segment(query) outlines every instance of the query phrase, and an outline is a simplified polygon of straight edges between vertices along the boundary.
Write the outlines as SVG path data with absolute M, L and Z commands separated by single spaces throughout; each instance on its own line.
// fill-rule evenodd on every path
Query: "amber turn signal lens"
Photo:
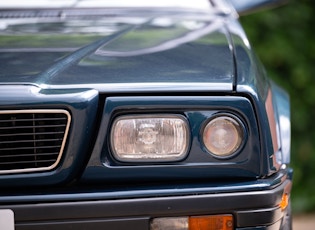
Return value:
M 234 230 L 234 222 L 232 214 L 223 214 L 221 215 L 214 215 L 194 216 L 176 217 L 172 217 L 156 218 L 152 219 L 150 226 L 150 230 Z
M 189 230 L 234 230 L 233 217 L 232 215 L 211 215 L 209 216 L 193 216 L 189 218 Z
M 282 199 L 279 205 L 282 211 L 286 209 L 289 204 L 289 195 L 286 193 L 284 193 L 282 197 Z

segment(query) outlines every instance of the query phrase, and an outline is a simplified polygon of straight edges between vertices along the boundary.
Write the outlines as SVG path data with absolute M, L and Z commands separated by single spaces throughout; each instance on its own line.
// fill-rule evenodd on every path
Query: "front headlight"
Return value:
M 120 161 L 127 162 L 169 162 L 181 160 L 185 158 L 188 152 L 189 142 L 189 132 L 188 123 L 184 117 L 173 115 L 135 115 L 133 116 L 122 116 L 117 118 L 112 125 L 111 134 L 111 146 L 114 157 L 115 158 Z
M 239 150 L 242 145 L 244 138 L 244 127 L 240 120 L 233 116 L 219 115 L 210 120 L 206 125 L 203 131 L 202 136 L 204 145 L 209 152 L 218 157 L 229 157 L 235 154 Z

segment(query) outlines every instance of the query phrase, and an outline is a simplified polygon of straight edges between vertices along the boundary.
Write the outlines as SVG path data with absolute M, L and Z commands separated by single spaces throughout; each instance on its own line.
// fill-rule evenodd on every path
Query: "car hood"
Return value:
M 95 88 L 101 91 L 166 90 L 172 89 L 187 90 L 232 91 L 234 79 L 233 57 L 224 24 L 224 18 L 213 14 L 176 14 L 170 12 L 165 14 L 149 15 L 137 14 L 125 16 L 120 15 L 91 18 L 53 18 L 1 19 L 0 54 L 0 81 L 4 84 L 33 84 L 48 88 Z

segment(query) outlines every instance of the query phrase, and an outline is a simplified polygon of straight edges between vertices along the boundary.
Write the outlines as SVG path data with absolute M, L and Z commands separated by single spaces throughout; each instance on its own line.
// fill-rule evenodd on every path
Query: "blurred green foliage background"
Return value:
M 315 212 L 315 0 L 291 0 L 287 5 L 271 10 L 267 10 L 240 17 L 241 22 L 247 33 L 256 53 L 264 64 L 271 78 L 289 92 L 291 100 L 292 144 L 292 151 L 291 160 L 294 171 L 294 181 L 292 197 L 293 210 L 295 213 L 306 212 Z

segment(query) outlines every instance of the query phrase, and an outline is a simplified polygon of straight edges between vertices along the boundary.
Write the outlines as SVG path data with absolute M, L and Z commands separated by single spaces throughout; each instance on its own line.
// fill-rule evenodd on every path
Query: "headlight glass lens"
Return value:
M 226 115 L 222 115 L 214 118 L 209 121 L 206 125 L 203 131 L 203 142 L 208 151 L 216 156 L 221 157 L 228 157 L 234 154 L 240 147 L 243 141 L 244 135 L 244 129 L 239 120 L 235 118 Z
M 181 160 L 186 157 L 188 151 L 189 139 L 189 130 L 187 120 L 181 116 L 169 115 L 137 115 L 133 116 L 123 116 L 119 117 L 114 121 L 111 132 L 111 147 L 115 158 L 120 161 L 127 162 L 149 162 L 172 161 L 176 161 Z

